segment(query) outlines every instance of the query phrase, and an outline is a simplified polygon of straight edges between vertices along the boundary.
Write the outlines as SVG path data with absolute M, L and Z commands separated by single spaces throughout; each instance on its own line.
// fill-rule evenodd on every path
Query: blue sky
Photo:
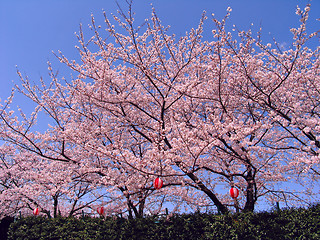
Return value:
M 95 16 L 97 24 L 103 25 L 102 8 L 111 18 L 110 13 L 116 13 L 117 6 L 114 0 L 0 0 L 0 99 L 4 100 L 9 96 L 14 83 L 19 83 L 19 78 L 16 72 L 16 65 L 23 74 L 28 75 L 32 81 L 37 82 L 41 76 L 49 80 L 47 72 L 47 61 L 51 60 L 54 70 L 59 70 L 60 77 L 64 76 L 68 79 L 70 75 L 65 66 L 58 62 L 52 51 L 56 52 L 60 50 L 70 59 L 77 59 L 78 53 L 74 46 L 78 44 L 74 33 L 79 31 L 79 24 L 82 23 L 87 39 L 92 36 L 87 26 L 91 19 L 91 12 Z M 234 24 L 240 29 L 248 30 L 253 22 L 253 31 L 258 31 L 261 24 L 264 42 L 271 42 L 274 36 L 281 45 L 290 45 L 291 37 L 290 28 L 299 26 L 299 19 L 295 12 L 297 4 L 303 9 L 308 1 L 304 0 L 134 0 L 133 9 L 136 13 L 136 19 L 140 22 L 150 16 L 152 3 L 163 24 L 171 26 L 171 31 L 178 36 L 182 35 L 192 27 L 197 27 L 201 14 L 205 10 L 209 18 L 205 25 L 205 39 L 210 41 L 210 29 L 214 26 L 210 19 L 211 13 L 220 19 L 225 15 L 228 5 L 233 9 L 229 21 L 230 27 Z M 315 19 L 320 18 L 320 0 L 312 0 L 309 24 L 309 31 L 320 30 L 320 23 Z M 30 106 L 22 97 L 18 97 L 16 102 L 22 109 Z M 118 0 L 119 4 L 126 10 L 125 0 Z M 319 46 L 319 40 L 312 42 L 311 47 Z
M 13 82 L 17 83 L 19 79 L 16 73 L 16 64 L 22 73 L 28 75 L 31 80 L 37 82 L 41 76 L 48 78 L 46 61 L 51 60 L 55 70 L 60 70 L 60 78 L 65 72 L 67 78 L 70 74 L 63 71 L 64 66 L 58 62 L 52 52 L 60 50 L 71 59 L 76 59 L 78 55 L 74 46 L 78 43 L 74 33 L 79 31 L 79 23 L 82 23 L 89 39 L 90 33 L 87 27 L 92 12 L 102 26 L 102 8 L 107 14 L 116 13 L 117 6 L 114 0 L 0 0 L 0 80 L 1 84 L 0 96 L 2 100 L 9 96 Z M 281 43 L 287 44 L 291 38 L 290 28 L 298 25 L 298 18 L 295 14 L 296 5 L 304 8 L 308 0 L 193 0 L 134 0 L 133 9 L 136 13 L 136 19 L 141 20 L 150 16 L 152 2 L 164 25 L 171 25 L 171 31 L 180 36 L 192 27 L 196 27 L 204 9 L 209 17 L 213 12 L 220 20 L 225 14 L 229 5 L 233 10 L 229 21 L 230 25 L 234 24 L 240 29 L 248 29 L 253 22 L 255 31 L 262 25 L 264 40 L 270 42 L 273 36 Z M 320 1 L 313 0 L 310 17 L 310 30 L 319 30 L 320 22 L 314 20 L 319 17 Z M 205 37 L 208 41 L 210 37 L 210 29 L 214 26 L 209 18 L 206 22 L 207 33 Z M 125 9 L 126 5 L 124 0 L 118 0 L 119 4 Z

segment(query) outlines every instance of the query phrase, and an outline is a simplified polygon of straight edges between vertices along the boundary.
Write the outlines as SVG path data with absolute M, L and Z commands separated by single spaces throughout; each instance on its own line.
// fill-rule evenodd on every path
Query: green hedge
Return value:
M 136 239 L 158 240 L 163 239 L 272 239 L 320 239 L 320 205 L 316 205 L 307 209 L 292 209 L 282 210 L 278 212 L 242 213 L 238 214 L 220 215 L 198 213 L 190 214 L 174 215 L 168 220 L 164 218 L 159 218 L 155 216 L 138 219 L 129 220 L 122 218 L 86 218 L 82 219 L 70 218 L 56 218 L 50 219 L 39 217 L 28 217 L 20 219 L 10 225 L 8 236 L 8 240 L 55 239 L 70 239 L 75 240 L 92 239 L 96 240 L 103 239 L 121 239 L 125 240 Z

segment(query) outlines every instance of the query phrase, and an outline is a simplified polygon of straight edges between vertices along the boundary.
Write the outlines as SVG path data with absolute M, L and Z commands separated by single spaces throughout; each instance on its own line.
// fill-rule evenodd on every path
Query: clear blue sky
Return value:
M 114 0 L 0 0 L 0 96 L 2 100 L 9 95 L 14 82 L 18 82 L 18 77 L 16 73 L 16 66 L 33 80 L 37 82 L 40 76 L 47 77 L 47 60 L 53 61 L 55 70 L 62 70 L 63 66 L 57 62 L 51 51 L 61 50 L 68 57 L 72 59 L 77 58 L 77 52 L 74 47 L 77 43 L 74 33 L 79 31 L 79 23 L 83 23 L 85 30 L 88 34 L 87 25 L 90 21 L 91 12 L 102 26 L 102 8 L 109 14 L 116 13 L 117 6 Z M 214 13 L 216 17 L 221 18 L 225 15 L 228 5 L 233 9 L 230 19 L 230 25 L 235 24 L 241 29 L 248 29 L 253 22 L 256 31 L 261 24 L 263 28 L 264 39 L 269 42 L 273 36 L 281 43 L 289 42 L 291 35 L 288 29 L 298 25 L 298 18 L 295 14 L 295 9 L 297 5 L 304 7 L 308 1 L 304 0 L 135 0 L 133 6 L 138 20 L 144 19 L 150 16 L 152 2 L 164 25 L 171 25 L 171 30 L 178 35 L 183 34 L 192 27 L 196 27 L 203 11 L 206 10 L 208 16 Z M 314 30 L 320 29 L 320 22 L 314 20 L 320 17 L 320 0 L 313 0 L 309 26 Z M 209 18 L 206 23 L 207 30 L 213 26 Z M 117 0 L 125 10 L 126 5 L 124 0 Z M 210 37 L 209 31 L 207 31 L 206 38 Z
M 87 26 L 91 19 L 91 12 L 95 17 L 98 24 L 103 25 L 102 16 L 102 8 L 110 17 L 110 13 L 116 13 L 117 6 L 114 0 L 0 0 L 0 96 L 2 100 L 9 96 L 14 83 L 18 83 L 19 79 L 16 73 L 16 64 L 22 73 L 28 75 L 31 80 L 37 82 L 41 76 L 48 80 L 47 67 L 47 60 L 52 61 L 54 69 L 60 71 L 60 76 L 69 77 L 69 73 L 65 71 L 65 66 L 57 61 L 52 52 L 60 50 L 70 59 L 77 59 L 78 54 L 74 46 L 78 44 L 74 33 L 79 31 L 79 23 L 83 24 L 87 39 L 91 36 Z M 308 1 L 304 0 L 134 0 L 133 9 L 139 22 L 150 16 L 152 3 L 164 25 L 171 25 L 171 31 L 180 36 L 193 27 L 197 27 L 201 14 L 205 10 L 209 18 L 206 22 L 206 41 L 210 38 L 210 29 L 213 25 L 210 18 L 212 12 L 219 20 L 225 15 L 228 5 L 233 9 L 229 22 L 231 27 L 234 23 L 240 29 L 248 29 L 254 23 L 253 30 L 257 31 L 261 24 L 263 31 L 263 38 L 265 42 L 271 42 L 274 36 L 280 44 L 289 44 L 291 39 L 290 28 L 298 26 L 299 22 L 295 12 L 297 4 L 303 9 Z M 313 0 L 309 21 L 309 31 L 320 30 L 320 22 L 315 20 L 320 17 L 320 0 Z M 23 108 L 28 108 L 30 104 L 26 104 L 23 98 L 18 97 L 16 103 Z M 124 0 L 117 0 L 125 10 L 126 5 Z M 313 42 L 313 47 L 319 45 L 319 40 Z

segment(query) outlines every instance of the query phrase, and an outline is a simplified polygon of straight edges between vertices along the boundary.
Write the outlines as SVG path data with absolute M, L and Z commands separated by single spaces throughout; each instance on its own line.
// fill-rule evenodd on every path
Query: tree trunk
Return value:
M 216 206 L 221 213 L 223 214 L 227 214 L 229 211 L 227 207 L 220 202 L 213 192 L 208 189 L 199 179 L 199 178 L 192 173 L 187 173 L 187 176 L 193 180 L 193 182 L 195 182 L 200 189 L 202 191 L 209 197 Z
M 254 205 L 256 201 L 255 192 L 255 185 L 253 176 L 252 172 L 252 168 L 251 170 L 250 168 L 248 174 L 246 178 L 247 183 L 246 196 L 246 202 L 245 206 L 243 210 L 243 212 L 253 212 L 254 210 Z
M 138 214 L 140 214 L 136 217 L 141 218 L 143 217 L 143 214 L 145 203 L 146 198 L 141 194 L 143 196 L 139 197 L 139 209 Z
M 54 195 L 56 196 L 53 196 L 54 202 L 54 218 L 58 217 L 57 216 L 58 204 L 58 195 Z

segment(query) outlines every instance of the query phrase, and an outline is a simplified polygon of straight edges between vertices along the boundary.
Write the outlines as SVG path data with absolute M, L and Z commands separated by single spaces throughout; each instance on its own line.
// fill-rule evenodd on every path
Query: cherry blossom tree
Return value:
M 64 208 L 72 214 L 84 207 L 106 204 L 110 212 L 127 212 L 129 216 L 141 217 L 147 211 L 157 213 L 162 211 L 167 201 L 179 207 L 182 201 L 187 207 L 215 207 L 224 214 L 232 207 L 244 211 L 253 211 L 259 197 L 288 201 L 301 198 L 293 191 L 280 188 L 278 184 L 288 181 L 317 178 L 319 174 L 318 104 L 319 60 L 319 48 L 313 50 L 307 47 L 308 40 L 317 36 L 317 32 L 307 35 L 306 24 L 310 7 L 297 10 L 301 24 L 299 28 L 293 30 L 293 48 L 283 51 L 274 45 L 262 43 L 260 36 L 254 37 L 251 31 L 238 31 L 237 37 L 226 30 L 226 22 L 231 11 L 229 7 L 226 17 L 220 21 L 214 18 L 213 41 L 204 41 L 202 37 L 205 14 L 201 17 L 199 26 L 178 39 L 163 26 L 154 10 L 151 17 L 139 26 L 135 25 L 130 2 L 129 12 L 119 11 L 119 16 L 112 16 L 121 29 L 116 28 L 104 13 L 107 30 L 102 32 L 92 16 L 91 29 L 94 35 L 87 42 L 81 28 L 78 37 L 81 62 L 71 61 L 61 53 L 57 54 L 58 59 L 79 75 L 72 81 L 58 80 L 49 63 L 51 81 L 47 86 L 43 80 L 39 86 L 34 85 L 19 73 L 22 83 L 16 88 L 38 106 L 29 118 L 22 114 L 23 125 L 9 108 L 11 99 L 1 109 L 1 139 L 16 149 L 18 158 L 33 171 L 32 178 L 22 177 L 28 182 L 39 184 L 33 166 L 39 164 L 47 177 L 56 181 L 42 181 L 41 186 L 51 193 L 52 199 L 68 196 L 76 204 L 77 199 L 87 194 L 94 196 L 93 200 L 76 207 L 65 204 Z M 45 112 L 52 123 L 44 133 L 36 132 L 33 128 L 40 111 Z M 240 191 L 239 200 L 233 200 L 228 195 L 229 187 L 237 187 Z M 164 184 L 163 190 L 155 190 L 151 182 L 157 177 L 162 177 Z M 50 176 L 50 168 L 57 177 Z M 9 181 L 4 176 L 3 186 Z M 222 186 L 224 193 L 218 191 Z M 67 195 L 71 190 L 73 197 Z
M 306 29 L 310 8 L 310 3 L 302 10 L 298 7 L 296 13 L 300 18 L 300 27 L 291 29 L 293 36 L 292 48 L 284 51 L 275 42 L 276 48 L 272 48 L 271 44 L 263 45 L 259 37 L 254 39 L 250 32 L 238 32 L 242 42 L 239 46 L 235 41 L 229 40 L 225 43 L 233 56 L 233 64 L 237 65 L 232 75 L 236 79 L 233 90 L 246 100 L 244 106 L 248 106 L 248 112 L 254 122 L 261 122 L 261 116 L 270 125 L 263 130 L 264 137 L 258 138 L 262 142 L 265 149 L 269 149 L 277 159 L 278 163 L 285 167 L 284 171 L 291 175 L 288 179 L 303 178 L 308 182 L 319 177 L 319 156 L 318 127 L 319 122 L 318 107 L 319 57 L 319 46 L 314 51 L 306 46 L 307 42 L 319 34 L 319 31 L 308 34 Z M 249 139 L 257 139 L 256 134 Z M 272 175 L 277 171 L 271 171 Z M 266 137 L 270 134 L 270 138 Z
M 82 210 L 88 210 L 102 198 L 104 198 L 106 194 L 101 193 L 98 188 L 93 188 L 91 183 L 75 174 L 76 170 L 72 168 L 69 164 L 57 161 L 51 161 L 45 158 L 41 158 L 37 155 L 29 152 L 18 151 L 16 147 L 4 145 L 1 150 L 1 162 L 0 166 L 1 178 L 1 183 L 0 202 L 3 207 L 2 216 L 11 215 L 19 211 L 23 214 L 30 214 L 37 207 L 46 215 L 55 217 L 59 215 L 68 216 L 72 216 L 80 215 Z M 99 191 L 99 194 L 95 193 Z
M 16 199 L 23 205 L 18 208 L 6 208 L 13 211 L 30 209 L 40 207 L 41 211 L 48 214 L 50 210 L 55 217 L 60 211 L 64 215 L 79 215 L 81 210 L 90 208 L 94 213 L 98 205 L 107 205 L 106 214 L 127 212 L 131 216 L 142 217 L 146 208 L 150 212 L 163 210 L 157 206 L 149 208 L 146 202 L 146 198 L 154 193 L 153 182 L 143 175 L 139 176 L 139 172 L 135 172 L 130 168 L 123 167 L 119 161 L 111 162 L 110 158 L 99 148 L 106 145 L 104 136 L 99 140 L 99 134 L 97 130 L 86 118 L 82 119 L 77 113 L 66 111 L 61 106 L 61 101 L 66 101 L 61 94 L 54 102 L 52 97 L 56 93 L 62 93 L 60 85 L 56 84 L 55 93 L 51 95 L 43 82 L 42 87 L 32 88 L 27 79 L 23 84 L 24 90 L 18 89 L 37 103 L 37 108 L 30 119 L 21 113 L 22 122 L 17 119 L 9 109 L 8 104 L 4 106 L 1 113 L 2 123 L 1 139 L 11 144 L 11 148 L 3 147 L 3 172 L 13 172 L 10 179 L 19 179 L 23 182 L 17 185 L 5 186 L 6 190 L 2 192 L 5 201 L 12 202 Z M 54 123 L 47 131 L 43 133 L 32 131 L 36 124 L 40 108 L 49 116 L 49 120 Z M 155 197 L 161 199 L 161 205 L 166 201 L 164 196 L 157 194 L 150 200 L 152 206 L 156 205 Z M 77 122 L 78 126 L 74 130 L 71 120 Z M 19 162 L 8 156 L 19 156 Z M 96 139 L 91 139 L 93 132 Z M 17 193 L 24 192 L 23 197 Z M 86 134 L 89 134 L 90 138 L 86 138 Z M 8 194 L 9 190 L 13 194 Z M 31 195 L 35 197 L 25 197 Z
M 95 211 L 95 206 L 101 202 L 105 203 L 114 202 L 116 197 L 110 195 L 105 189 L 101 190 L 102 187 L 95 184 L 100 181 L 94 177 L 96 169 L 85 167 L 80 163 L 79 158 L 88 157 L 85 152 L 79 152 L 79 148 L 69 142 L 64 141 L 59 135 L 60 131 L 57 129 L 62 127 L 62 121 L 66 119 L 61 115 L 58 116 L 57 111 L 52 107 L 51 112 L 43 106 L 43 109 L 51 116 L 51 120 L 55 121 L 57 127 L 50 129 L 43 133 L 33 131 L 36 124 L 36 120 L 39 112 L 39 106 L 29 119 L 21 112 L 21 120 L 12 116 L 13 111 L 8 111 L 11 98 L 3 108 L 1 114 L 2 123 L 1 128 L 1 137 L 2 141 L 6 142 L 1 148 L 1 162 L 0 167 L 1 177 L 1 189 L 0 200 L 4 208 L 2 212 L 3 216 L 20 211 L 25 214 L 30 214 L 34 208 L 39 207 L 41 212 L 55 217 L 60 214 L 65 216 L 80 215 L 82 210 L 91 210 Z M 104 188 L 114 188 L 111 186 L 104 185 Z

